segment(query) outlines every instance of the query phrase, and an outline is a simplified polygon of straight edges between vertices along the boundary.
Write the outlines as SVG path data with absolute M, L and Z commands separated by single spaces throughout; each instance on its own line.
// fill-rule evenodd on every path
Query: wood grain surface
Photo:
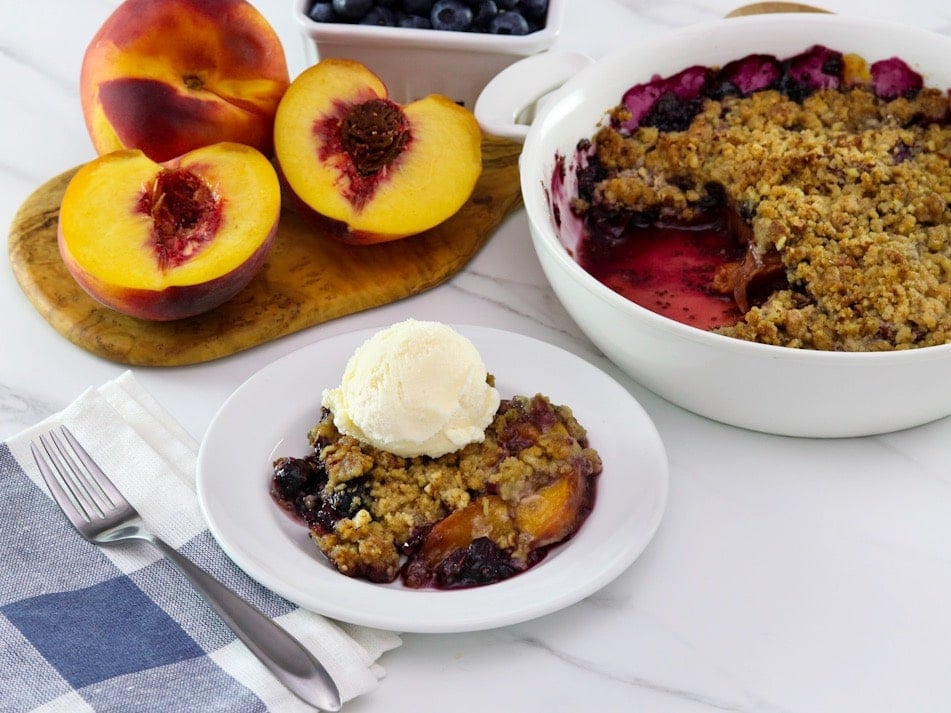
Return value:
M 402 240 L 370 246 L 349 246 L 321 236 L 289 208 L 282 212 L 278 236 L 264 268 L 242 293 L 215 310 L 195 317 L 171 322 L 150 322 L 122 315 L 94 301 L 75 282 L 60 258 L 57 242 L 58 207 L 69 180 L 78 168 L 65 172 L 39 187 L 20 207 L 10 228 L 8 250 L 13 272 L 24 293 L 50 325 L 77 346 L 103 358 L 128 365 L 173 366 L 207 362 L 343 316 L 406 298 L 441 284 L 461 270 L 491 236 L 505 217 L 522 204 L 517 161 L 522 145 L 488 136 L 483 143 L 483 172 L 471 198 L 456 215 L 430 231 Z
M 737 17 L 762 14 L 775 13 L 830 13 L 827 10 L 806 4 L 790 2 L 758 2 L 741 6 L 727 14 L 726 17 Z

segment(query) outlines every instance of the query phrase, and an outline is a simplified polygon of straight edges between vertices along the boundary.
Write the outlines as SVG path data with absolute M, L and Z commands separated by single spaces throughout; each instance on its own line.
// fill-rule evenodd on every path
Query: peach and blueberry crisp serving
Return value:
M 389 582 L 400 578 L 406 586 L 452 588 L 485 584 L 505 579 L 532 566 L 543 558 L 548 548 L 569 538 L 581 525 L 593 505 L 600 458 L 587 444 L 586 432 L 567 407 L 554 405 L 543 395 L 503 400 L 482 441 L 437 458 L 397 456 L 338 433 L 328 410 L 307 436 L 314 452 L 302 458 L 284 457 L 275 461 L 271 493 L 280 506 L 298 515 L 310 529 L 311 539 L 340 573 L 376 582 Z
M 586 432 L 568 407 L 554 404 L 542 394 L 501 399 L 475 345 L 448 325 L 409 319 L 379 331 L 361 345 L 349 359 L 340 386 L 323 392 L 319 422 L 308 432 L 309 454 L 302 458 L 281 457 L 272 464 L 271 495 L 281 507 L 302 519 L 319 549 L 340 573 L 377 582 L 400 580 L 408 587 L 460 588 L 504 580 L 537 564 L 551 547 L 573 536 L 593 507 L 596 479 L 602 468 L 599 454 L 588 445 Z

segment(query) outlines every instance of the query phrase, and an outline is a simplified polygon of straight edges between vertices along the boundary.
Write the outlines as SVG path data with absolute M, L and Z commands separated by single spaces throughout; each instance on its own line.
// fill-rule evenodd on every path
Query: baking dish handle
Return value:
M 477 99 L 474 109 L 474 114 L 482 129 L 487 134 L 506 138 L 523 143 L 530 126 L 539 106 L 548 94 L 557 89 L 569 79 L 595 61 L 583 53 L 561 51 L 555 52 L 549 51 L 527 57 L 512 64 L 490 80 Z

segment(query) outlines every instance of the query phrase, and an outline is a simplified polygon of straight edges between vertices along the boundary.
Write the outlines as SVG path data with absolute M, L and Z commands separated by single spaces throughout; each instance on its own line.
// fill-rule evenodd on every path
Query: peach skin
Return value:
M 290 80 L 286 60 L 279 37 L 264 17 L 245 0 L 124 0 L 102 25 L 85 52 L 80 77 L 80 98 L 86 125 L 96 151 L 100 155 L 124 148 L 138 148 L 155 161 L 169 160 L 202 146 L 225 141 L 248 144 L 269 156 L 272 152 L 274 114 Z

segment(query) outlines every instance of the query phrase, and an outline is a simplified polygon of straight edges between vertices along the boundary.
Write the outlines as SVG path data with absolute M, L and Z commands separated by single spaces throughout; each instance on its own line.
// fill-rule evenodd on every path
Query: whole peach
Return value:
M 80 77 L 80 98 L 85 121 L 95 149 L 100 155 L 124 148 L 138 148 L 155 161 L 169 160 L 201 146 L 227 141 L 247 144 L 270 156 L 275 111 L 289 83 L 287 62 L 280 39 L 263 15 L 246 0 L 124 0 L 102 25 L 85 52 Z

